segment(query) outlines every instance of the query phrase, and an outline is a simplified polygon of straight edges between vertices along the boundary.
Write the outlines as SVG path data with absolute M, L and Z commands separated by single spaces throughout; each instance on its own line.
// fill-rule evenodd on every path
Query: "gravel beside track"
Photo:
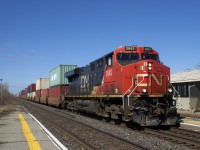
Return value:
M 193 131 L 189 130 L 187 130 L 180 128 L 170 128 L 170 131 L 176 134 L 179 134 L 183 137 L 196 141 L 200 143 L 200 132 Z
M 89 125 L 102 131 L 116 136 L 129 142 L 144 146 L 147 149 L 158 150 L 162 149 L 163 150 L 188 150 L 188 147 L 177 144 L 149 135 L 143 133 L 138 131 L 139 130 L 135 131 L 129 128 L 122 128 L 122 127 L 94 119 L 68 112 L 65 110 L 59 110 L 55 108 L 45 106 L 30 102 L 20 101 L 25 108 L 31 113 L 51 131 L 65 146 L 72 150 L 81 149 L 89 149 L 84 146 L 80 146 L 76 140 L 72 140 L 72 138 L 60 131 L 43 117 L 41 117 L 45 115 L 62 125 L 64 129 L 74 132 L 77 136 L 83 139 L 86 139 L 87 142 L 94 146 L 94 147 L 90 149 L 106 149 L 110 150 L 115 149 L 140 149 L 138 148 L 134 148 L 130 145 L 126 144 L 118 139 L 111 138 L 105 137 L 105 134 L 101 134 L 94 131 L 84 128 L 85 127 L 78 128 L 79 125 L 70 120 L 80 121 L 79 122 Z M 56 113 L 52 114 L 48 112 L 44 109 L 50 109 Z M 33 110 L 32 108 L 37 106 L 38 107 Z M 88 132 L 83 131 L 88 130 Z
M 168 130 L 155 130 L 147 128 L 143 131 L 147 134 L 153 135 L 166 140 L 169 141 L 173 142 L 177 144 L 181 144 L 191 148 L 194 149 L 200 149 L 200 143 L 199 136 L 200 138 L 200 133 L 186 130 L 177 128 L 172 128 Z

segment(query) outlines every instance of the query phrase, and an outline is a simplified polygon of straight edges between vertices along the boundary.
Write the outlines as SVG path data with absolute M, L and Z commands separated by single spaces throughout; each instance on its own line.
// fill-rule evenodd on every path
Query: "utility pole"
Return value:
M 1 83 L 1 102 L 2 100 L 2 80 L 4 79 L 0 79 Z

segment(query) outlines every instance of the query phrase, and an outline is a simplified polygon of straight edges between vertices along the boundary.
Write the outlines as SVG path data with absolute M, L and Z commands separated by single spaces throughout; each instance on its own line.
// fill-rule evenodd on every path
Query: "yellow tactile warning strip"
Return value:
M 200 125 L 200 121 L 193 120 L 185 119 L 184 118 L 183 122 L 188 123 L 197 124 L 195 125 Z
M 18 114 L 18 117 L 21 123 L 23 132 L 26 139 L 28 143 L 29 147 L 30 150 L 41 150 L 41 148 L 39 144 L 33 135 L 29 127 L 22 114 Z

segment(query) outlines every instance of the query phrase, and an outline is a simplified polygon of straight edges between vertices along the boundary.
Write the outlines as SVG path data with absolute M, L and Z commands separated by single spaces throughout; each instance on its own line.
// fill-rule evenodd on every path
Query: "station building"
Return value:
M 200 112 L 200 70 L 192 70 L 190 71 L 182 72 L 171 74 L 171 82 L 175 90 L 174 91 L 174 95 L 179 98 L 177 98 L 177 108 L 181 110 L 185 110 L 195 112 Z

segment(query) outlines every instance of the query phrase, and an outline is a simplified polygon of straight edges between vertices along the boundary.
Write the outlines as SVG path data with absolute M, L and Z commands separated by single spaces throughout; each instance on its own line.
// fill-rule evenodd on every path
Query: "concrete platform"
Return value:
M 51 133 L 50 133 L 42 128 L 41 127 L 42 125 L 39 126 L 39 124 L 35 118 L 30 115 L 24 111 L 25 112 L 23 112 L 19 110 L 12 113 L 6 116 L 1 117 L 0 120 L 0 150 L 26 150 L 30 149 L 31 150 L 35 149 L 39 150 L 40 149 L 45 150 L 49 150 L 68 149 L 62 145 L 55 137 L 52 137 Z
M 194 130 L 196 131 L 200 131 L 200 120 L 196 120 L 189 118 L 185 117 L 187 118 L 181 119 L 182 123 L 180 125 L 181 127 Z

